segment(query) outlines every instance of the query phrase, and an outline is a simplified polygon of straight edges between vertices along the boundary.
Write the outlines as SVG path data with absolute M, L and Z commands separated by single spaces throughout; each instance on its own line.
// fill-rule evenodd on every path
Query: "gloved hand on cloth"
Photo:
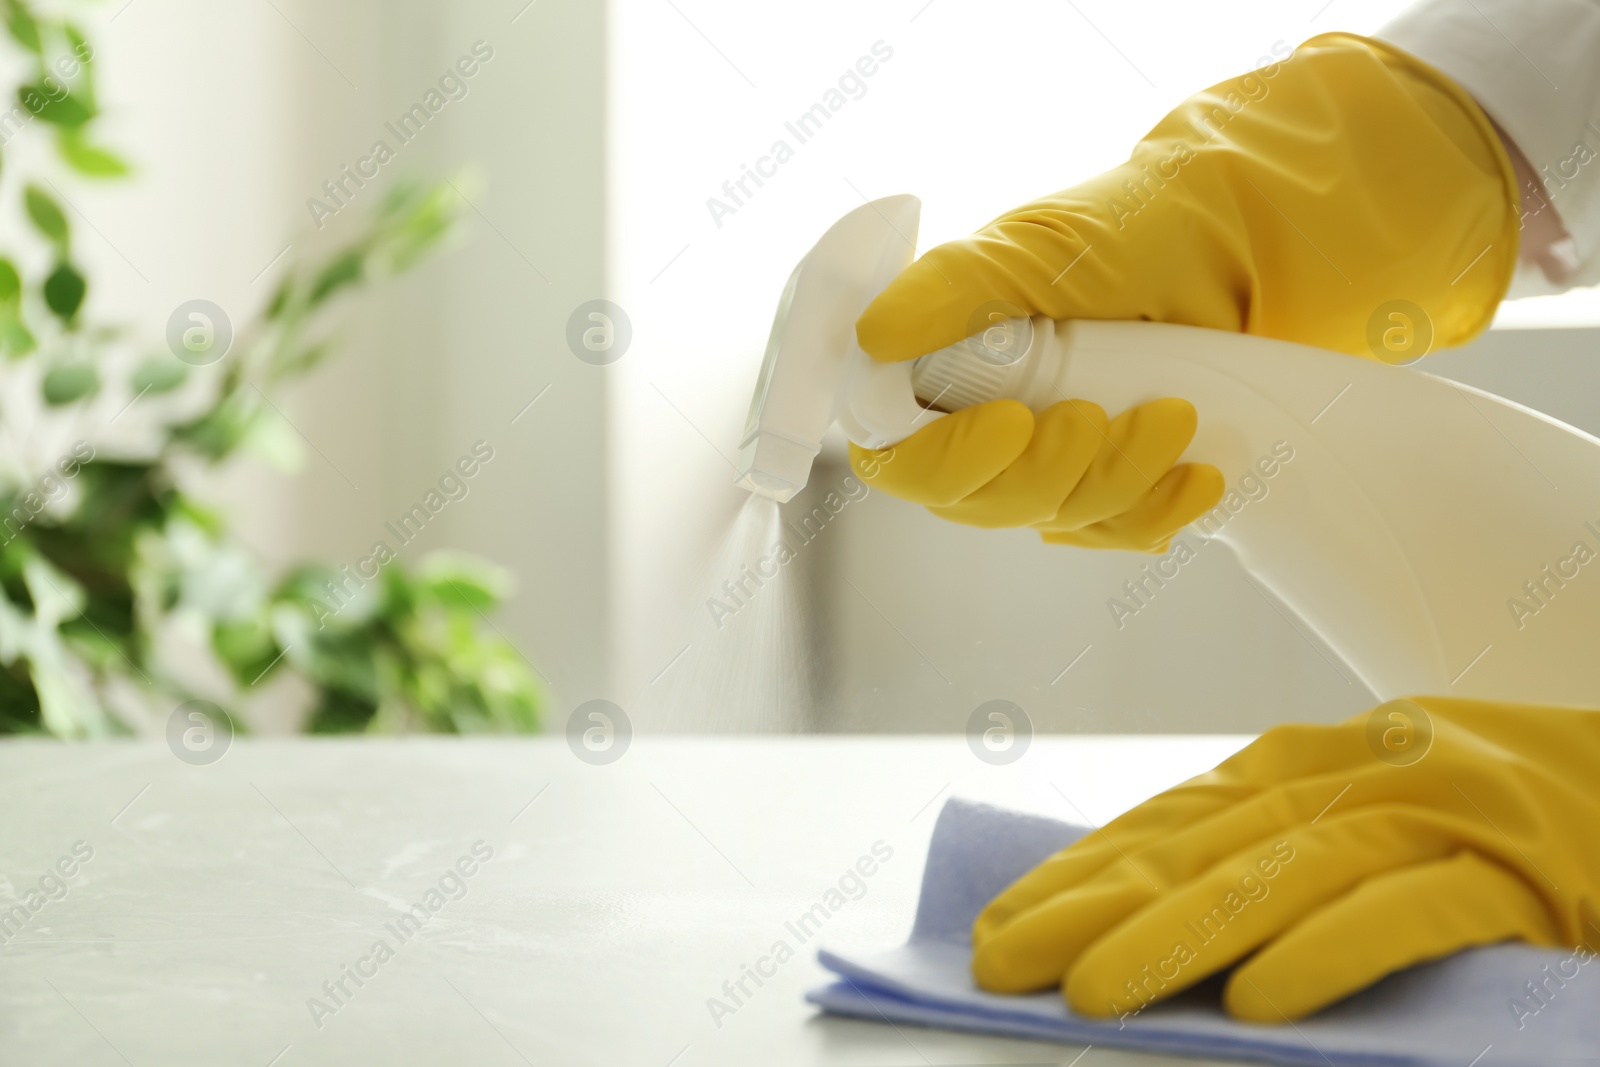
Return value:
M 1389 46 L 1343 33 L 1314 37 L 1282 62 L 1203 91 L 1176 108 L 1141 140 L 1126 163 L 1088 181 L 1006 213 L 973 236 L 934 248 L 908 267 L 867 309 L 856 324 L 859 344 L 875 360 L 907 360 L 955 343 L 1000 314 L 1168 322 L 1256 334 L 1379 359 L 1390 353 L 1369 343 L 1369 323 L 1383 305 L 1406 299 L 1430 317 L 1435 347 L 1465 343 L 1488 325 L 1517 265 L 1519 196 L 1511 162 L 1489 119 L 1455 83 Z M 984 527 L 1031 526 L 1055 543 L 1162 553 L 1176 531 L 1215 505 L 1225 491 L 1222 474 L 1209 465 L 1176 463 L 1195 432 L 1195 411 L 1182 399 L 1164 399 L 1108 416 L 1092 398 L 1065 397 L 1039 414 L 1010 399 L 985 403 L 938 419 L 894 447 L 894 462 L 853 446 L 852 464 L 868 483 L 958 522 Z
M 1022 994 L 1060 986 L 1074 1012 L 1095 1017 L 1134 1013 L 1231 966 L 1223 1004 L 1235 1018 L 1279 1023 L 1308 1015 L 1402 968 L 1478 945 L 1517 938 L 1540 946 L 1600 947 L 1600 711 L 1419 696 L 1390 702 L 1336 725 L 1276 726 L 1212 771 L 1152 798 L 1039 865 L 991 902 L 973 924 L 973 977 L 987 991 Z

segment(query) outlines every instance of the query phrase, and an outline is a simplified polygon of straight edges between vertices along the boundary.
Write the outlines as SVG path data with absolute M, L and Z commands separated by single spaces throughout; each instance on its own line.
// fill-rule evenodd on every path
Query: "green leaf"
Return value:
M 53 406 L 61 406 L 86 398 L 99 390 L 99 378 L 94 366 L 86 363 L 59 364 L 44 376 L 42 391 L 46 403 Z
M 418 610 L 417 593 L 404 566 L 390 565 L 381 570 L 381 579 L 383 583 L 379 615 L 390 622 L 415 614 Z
M 15 267 L 9 260 L 0 258 L 0 344 L 11 358 L 18 358 L 34 350 L 36 341 L 23 322 L 21 310 L 21 279 Z
M 68 222 L 60 207 L 52 197 L 37 185 L 29 184 L 25 190 L 24 196 L 27 213 L 37 229 L 47 238 L 59 245 L 66 244 L 70 232 Z
M 465 210 L 462 199 L 449 183 L 441 183 L 427 191 L 401 221 L 386 249 L 391 271 L 398 272 L 407 270 L 431 252 L 457 225 Z M 461 181 L 471 183 L 464 175 Z
M 332 346 L 326 342 L 322 342 L 299 351 L 281 352 L 275 357 L 274 365 L 270 369 L 270 376 L 273 382 L 307 374 L 332 354 Z
M 19 358 L 32 352 L 36 347 L 36 341 L 19 316 L 13 315 L 9 317 L 0 317 L 0 340 L 10 358 Z
M 494 590 L 482 584 L 463 578 L 456 578 L 438 581 L 432 586 L 432 590 L 440 602 L 448 606 L 470 610 L 487 611 L 497 606 L 498 600 Z
M 22 279 L 9 259 L 0 259 L 0 345 L 13 360 L 34 350 L 35 345 L 34 336 L 22 322 Z
M 378 678 L 373 659 L 373 651 L 370 636 L 357 632 L 339 632 L 331 634 L 325 629 L 313 641 L 307 672 L 313 680 L 328 689 L 340 690 L 376 703 L 379 693 Z
M 267 466 L 282 472 L 291 473 L 299 469 L 304 461 L 304 441 L 288 422 L 270 407 L 259 410 L 246 429 L 239 443 L 241 447 L 262 460 Z
M 94 669 L 101 671 L 125 668 L 126 662 L 122 657 L 127 654 L 122 643 L 112 639 L 103 629 L 76 620 L 63 623 L 61 633 L 68 646 L 81 658 L 87 661 Z
M 148 392 L 155 394 L 167 393 L 178 387 L 187 377 L 187 367 L 169 357 L 162 356 L 149 359 L 140 365 L 133 374 L 131 384 L 136 393 Z
M 93 61 L 94 50 L 82 32 L 71 23 L 63 23 L 62 28 L 72 49 L 73 56 L 82 66 L 77 83 L 77 94 L 91 111 L 95 111 L 95 83 Z
M 61 621 L 78 617 L 88 601 L 83 585 L 62 571 L 43 554 L 34 554 L 22 562 L 22 573 L 25 587 L 33 604 L 35 618 L 43 626 L 53 630 Z
M 247 685 L 259 680 L 265 671 L 274 666 L 281 658 L 270 627 L 265 617 L 219 622 L 213 626 L 212 645 L 219 657 L 232 671 L 236 679 Z
M 510 594 L 512 581 L 508 571 L 473 556 L 449 552 L 434 552 L 425 558 L 417 572 L 416 581 L 428 589 L 440 603 L 448 607 L 486 613 L 495 607 Z
M 262 313 L 264 319 L 271 321 L 279 318 L 286 309 L 293 294 L 292 275 L 282 280 Z
M 7 29 L 11 37 L 25 48 L 37 55 L 42 54 L 42 43 L 37 23 L 27 8 L 16 0 L 8 0 L 7 4 L 6 21 Z
M 173 441 L 187 446 L 201 455 L 213 460 L 219 460 L 233 451 L 245 437 L 252 423 L 260 414 L 251 396 L 235 392 L 226 396 L 213 408 L 191 422 L 171 427 Z
M 47 305 L 65 323 L 71 323 L 82 304 L 86 293 L 86 280 L 69 264 L 62 262 L 46 280 L 44 290 Z
M 313 306 L 322 302 L 339 289 L 357 283 L 363 278 L 365 254 L 364 249 L 356 248 L 344 252 L 325 268 L 314 284 L 310 294 L 309 301 Z
M 87 101 L 70 93 L 63 93 L 58 90 L 54 93 L 46 91 L 41 85 L 24 85 L 18 88 L 18 99 L 22 106 L 38 118 L 54 125 L 69 127 L 82 126 L 94 117 L 94 109 Z
M 74 57 L 81 63 L 87 66 L 92 63 L 93 51 L 82 31 L 71 23 L 64 23 L 62 28 L 74 53 Z
M 119 177 L 128 175 L 131 169 L 125 161 L 109 151 L 89 144 L 84 139 L 80 130 L 73 128 L 64 128 L 59 139 L 59 146 L 63 159 L 76 171 L 90 177 Z
M 376 709 L 374 704 L 357 696 L 341 691 L 324 691 L 321 701 L 307 722 L 306 731 L 315 734 L 326 734 L 356 732 L 366 729 Z

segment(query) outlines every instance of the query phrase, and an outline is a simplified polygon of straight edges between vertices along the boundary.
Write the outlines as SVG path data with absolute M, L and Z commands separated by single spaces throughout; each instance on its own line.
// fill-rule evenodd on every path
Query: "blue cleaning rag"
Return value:
M 1475 949 L 1400 972 L 1308 1019 L 1276 1026 L 1233 1021 L 1220 1009 L 1219 978 L 1122 1020 L 1091 1020 L 1072 1014 L 1058 992 L 1003 997 L 978 991 L 969 976 L 971 924 L 982 907 L 1012 881 L 1087 831 L 1071 824 L 955 799 L 944 805 L 933 834 L 913 929 L 907 944 L 882 952 L 819 951 L 820 963 L 841 979 L 811 991 L 806 999 L 828 1012 L 863 1018 L 1087 1045 L 1118 1046 L 1165 1053 L 1312 1067 L 1484 1067 L 1600 1064 L 1600 962 L 1581 954 L 1511 943 Z

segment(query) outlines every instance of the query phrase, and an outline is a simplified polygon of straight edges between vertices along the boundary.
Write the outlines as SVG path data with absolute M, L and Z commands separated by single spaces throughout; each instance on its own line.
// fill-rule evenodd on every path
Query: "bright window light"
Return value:
M 1590 287 L 1552 296 L 1527 298 L 1503 303 L 1492 324 L 1492 329 L 1514 329 L 1600 326 L 1600 287 Z

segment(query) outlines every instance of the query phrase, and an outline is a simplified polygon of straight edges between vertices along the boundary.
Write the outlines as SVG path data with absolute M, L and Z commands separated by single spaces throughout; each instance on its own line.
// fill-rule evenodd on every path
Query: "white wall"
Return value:
M 445 546 L 477 552 L 514 570 L 520 591 L 499 623 L 548 682 L 547 721 L 559 730 L 569 709 L 592 697 L 609 697 L 609 599 L 606 372 L 577 359 L 566 343 L 567 319 L 578 305 L 605 294 L 605 7 L 597 4 L 526 4 L 526 0 L 442 4 L 411 0 L 405 18 L 387 4 L 382 21 L 390 113 L 410 103 L 478 39 L 496 50 L 477 76 L 470 95 L 441 113 L 426 172 L 443 176 L 471 166 L 479 175 L 482 190 L 463 188 L 474 205 L 467 244 L 405 281 L 384 303 L 382 405 L 385 414 L 386 498 L 395 512 L 412 503 L 476 439 L 490 440 L 498 455 L 463 506 L 452 505 L 418 548 Z

